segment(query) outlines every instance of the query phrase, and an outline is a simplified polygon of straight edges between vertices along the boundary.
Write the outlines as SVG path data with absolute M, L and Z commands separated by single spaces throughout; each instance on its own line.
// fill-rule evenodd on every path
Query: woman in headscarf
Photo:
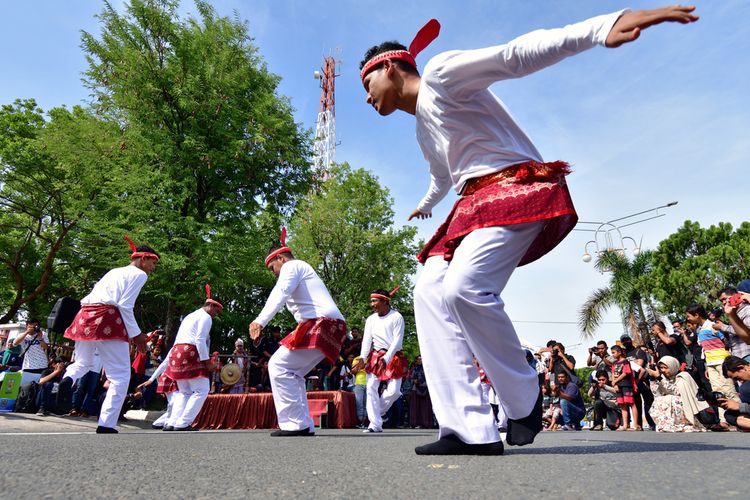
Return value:
M 688 373 L 679 371 L 680 364 L 676 358 L 669 356 L 660 358 L 657 366 L 658 370 L 649 369 L 648 373 L 653 377 L 651 388 L 654 395 L 654 402 L 649 412 L 655 423 L 657 432 L 702 432 L 706 430 L 696 416 L 701 411 L 709 406 L 706 402 L 697 400 L 696 396 L 698 388 L 695 382 Z

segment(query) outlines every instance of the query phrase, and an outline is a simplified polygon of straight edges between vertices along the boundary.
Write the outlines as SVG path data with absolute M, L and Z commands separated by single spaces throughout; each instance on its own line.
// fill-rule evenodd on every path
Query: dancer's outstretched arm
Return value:
M 606 39 L 605 46 L 611 48 L 615 48 L 635 40 L 639 37 L 642 30 L 654 25 L 666 22 L 678 22 L 682 24 L 687 24 L 697 21 L 699 17 L 691 13 L 695 10 L 695 6 L 684 6 L 676 5 L 649 10 L 645 10 L 626 12 L 616 21 Z

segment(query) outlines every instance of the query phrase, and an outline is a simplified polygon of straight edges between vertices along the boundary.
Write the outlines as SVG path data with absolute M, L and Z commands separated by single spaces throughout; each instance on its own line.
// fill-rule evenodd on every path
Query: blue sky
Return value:
M 659 26 L 646 30 L 637 42 L 615 50 L 595 48 L 529 77 L 495 84 L 491 89 L 503 100 L 547 160 L 562 159 L 572 163 L 575 172 L 567 179 L 581 220 L 608 220 L 674 201 L 680 204 L 665 211 L 664 217 L 625 229 L 623 234 L 643 241 L 645 248 L 652 248 L 689 218 L 705 226 L 725 221 L 736 225 L 747 218 L 747 169 L 749 165 L 750 79 L 750 2 L 741 0 L 695 1 L 701 20 L 696 24 Z M 383 119 L 365 104 L 357 66 L 367 47 L 392 38 L 408 44 L 416 30 L 431 16 L 441 20 L 442 35 L 417 58 L 421 68 L 432 55 L 446 50 L 475 48 L 502 43 L 534 29 L 556 27 L 622 8 L 652 8 L 663 4 L 655 1 L 565 0 L 508 1 L 504 0 L 425 1 L 364 3 L 359 1 L 217 0 L 212 3 L 220 15 L 238 15 L 249 23 L 250 31 L 271 71 L 283 77 L 279 91 L 291 99 L 297 122 L 313 129 L 319 104 L 319 87 L 312 75 L 329 52 L 342 62 L 336 84 L 337 159 L 374 172 L 394 196 L 397 223 L 402 225 L 428 186 L 427 168 L 415 140 L 413 116 L 399 113 Z M 86 65 L 80 46 L 80 30 L 98 33 L 97 14 L 102 4 L 96 1 L 27 0 L 0 4 L 2 62 L 0 104 L 33 96 L 44 109 L 85 102 L 88 96 L 79 78 Z M 575 322 L 578 308 L 592 291 L 607 281 L 580 258 L 589 233 L 575 232 L 545 258 L 516 272 L 503 296 L 520 335 L 538 346 L 553 337 L 571 346 L 582 342 L 576 325 L 545 322 Z M 450 208 L 450 196 L 435 211 L 433 219 L 416 223 L 421 237 L 428 238 Z M 611 312 L 596 337 L 612 342 L 622 332 L 617 311 Z M 582 362 L 589 342 L 569 350 Z M 184 1 L 181 10 L 185 16 L 194 10 L 192 2 Z M 122 0 L 112 3 L 122 10 Z

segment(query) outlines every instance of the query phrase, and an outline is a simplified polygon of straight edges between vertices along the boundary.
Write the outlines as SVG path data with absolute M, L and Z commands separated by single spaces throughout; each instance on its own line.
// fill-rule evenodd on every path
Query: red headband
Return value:
M 278 256 L 283 253 L 291 253 L 291 249 L 286 246 L 286 236 L 287 234 L 286 227 L 282 227 L 280 237 L 280 241 L 281 247 L 271 252 L 265 259 L 265 265 L 267 266 L 272 260 Z
M 373 293 L 369 296 L 372 298 L 376 298 L 384 300 L 389 302 L 396 291 L 400 289 L 400 286 L 396 286 L 387 296 L 385 295 L 380 294 L 376 293 Z
M 128 242 L 132 252 L 131 256 L 131 260 L 139 258 L 152 258 L 158 261 L 160 258 L 157 254 L 150 252 L 138 252 L 134 243 L 127 234 L 122 237 Z
M 207 296 L 206 303 L 208 303 L 216 306 L 223 310 L 223 305 L 217 301 L 212 299 L 211 296 L 211 292 L 210 285 L 206 283 L 205 288 L 206 294 Z
M 394 50 L 381 53 L 370 59 L 363 67 L 361 71 L 361 78 L 363 81 L 367 74 L 380 64 L 387 60 L 401 60 L 406 62 L 416 69 L 417 67 L 415 57 L 435 39 L 438 37 L 440 30 L 440 23 L 435 19 L 431 19 L 419 30 L 410 44 L 408 50 Z

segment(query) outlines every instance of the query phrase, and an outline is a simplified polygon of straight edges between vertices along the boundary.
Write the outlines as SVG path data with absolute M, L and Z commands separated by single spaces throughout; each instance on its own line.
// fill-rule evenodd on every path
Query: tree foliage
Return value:
M 372 313 L 368 302 L 371 290 L 383 288 L 389 290 L 400 284 L 400 289 L 394 296 L 392 306 L 404 315 L 406 326 L 405 352 L 412 357 L 417 351 L 411 294 L 412 288 L 411 277 L 416 269 L 416 228 L 410 226 L 394 227 L 393 201 L 387 189 L 381 186 L 376 177 L 362 169 L 353 170 L 346 163 L 333 170 L 333 176 L 301 201 L 290 223 L 290 231 L 293 237 L 293 249 L 296 256 L 308 262 L 315 268 L 330 291 L 350 326 L 363 327 L 365 319 Z
M 717 292 L 724 287 L 736 285 L 740 281 L 750 277 L 750 222 L 743 222 L 735 231 L 729 222 L 703 228 L 696 222 L 686 221 L 682 227 L 660 243 L 652 258 L 652 269 L 648 280 L 644 282 L 645 289 L 655 297 L 666 312 L 677 315 L 683 315 L 687 306 L 694 303 L 706 305 L 715 302 Z

